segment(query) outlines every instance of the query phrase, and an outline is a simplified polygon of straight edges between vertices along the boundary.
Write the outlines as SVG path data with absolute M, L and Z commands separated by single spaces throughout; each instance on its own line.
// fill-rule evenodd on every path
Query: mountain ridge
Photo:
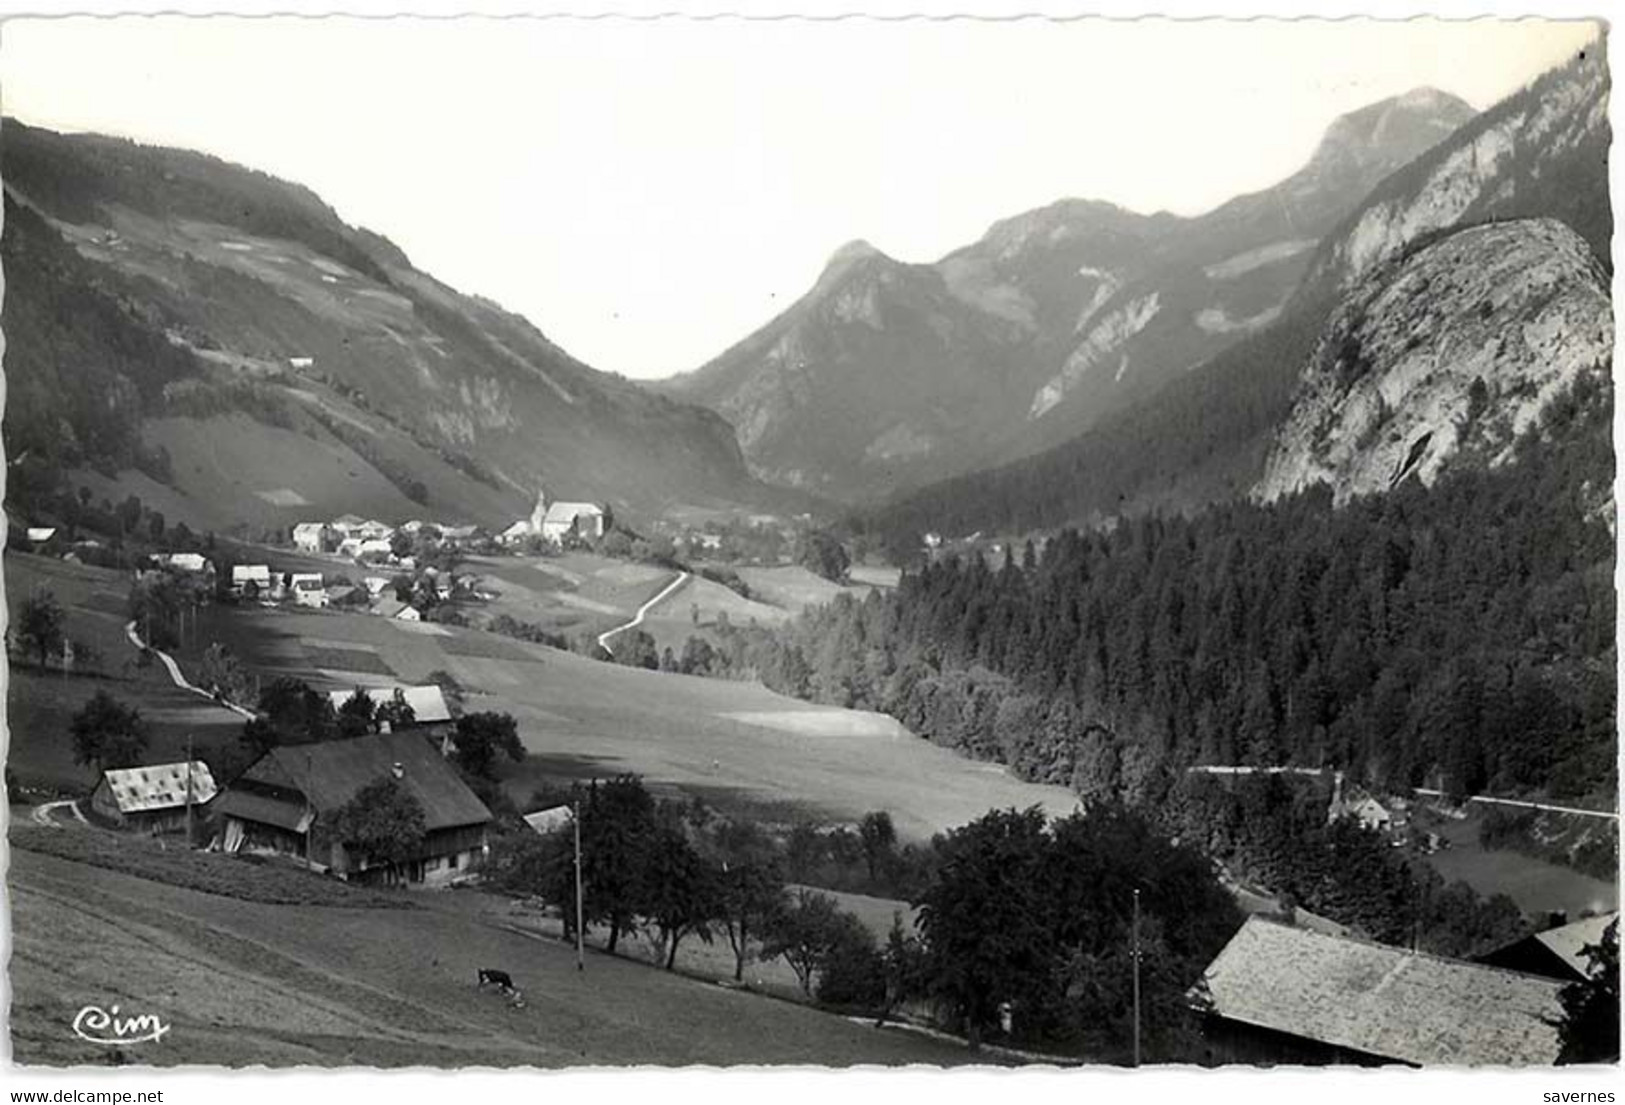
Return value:
M 695 371 L 661 382 L 661 391 L 712 406 L 736 425 L 747 461 L 758 475 L 850 501 L 876 500 L 897 489 L 1019 457 L 1063 440 L 1278 317 L 1318 239 L 1387 169 L 1398 166 L 1472 114 L 1468 104 L 1428 89 L 1372 104 L 1333 123 L 1306 165 L 1269 189 L 1234 198 L 1196 217 L 1139 213 L 1102 200 L 1067 198 L 993 222 L 981 238 L 926 265 L 889 261 L 888 278 L 875 283 L 867 266 L 884 255 L 866 243 L 843 246 L 796 304 Z M 838 392 L 861 376 L 865 402 L 849 404 Z M 822 438 L 812 430 L 819 424 L 841 429 Z

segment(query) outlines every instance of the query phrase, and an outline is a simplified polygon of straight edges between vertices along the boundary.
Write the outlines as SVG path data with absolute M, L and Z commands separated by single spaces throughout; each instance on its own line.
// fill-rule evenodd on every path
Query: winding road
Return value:
M 598 635 L 597 644 L 612 656 L 613 652 L 608 642 L 610 638 L 628 629 L 634 628 L 643 622 L 648 611 L 683 585 L 692 576 L 687 570 L 680 572 L 676 578 L 652 598 L 641 605 L 632 619 L 625 623 Z

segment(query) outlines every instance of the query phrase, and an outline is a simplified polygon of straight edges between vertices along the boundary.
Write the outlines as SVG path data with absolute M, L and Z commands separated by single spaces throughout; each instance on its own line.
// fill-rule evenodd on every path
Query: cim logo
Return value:
M 89 1042 L 106 1045 L 120 1045 L 156 1041 L 171 1029 L 156 1015 L 120 1016 L 120 1007 L 114 1004 L 109 1011 L 91 1004 L 81 1009 L 75 1017 L 72 1026 L 74 1034 Z

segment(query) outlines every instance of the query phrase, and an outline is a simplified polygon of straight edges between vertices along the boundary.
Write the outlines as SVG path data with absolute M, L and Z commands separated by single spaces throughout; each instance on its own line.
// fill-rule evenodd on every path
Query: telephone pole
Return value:
M 187 760 L 185 765 L 186 781 L 186 843 L 189 850 L 193 845 L 193 735 L 189 733 L 187 745 Z
M 572 815 L 575 848 L 574 863 L 575 891 L 575 924 L 578 966 L 578 971 L 584 971 L 584 938 L 582 888 L 582 868 L 580 804 L 578 799 L 574 804 Z
M 1133 891 L 1132 947 L 1131 952 L 1133 975 L 1133 1066 L 1138 1067 L 1141 1061 L 1140 943 L 1139 938 L 1140 916 L 1140 891 L 1136 887 Z

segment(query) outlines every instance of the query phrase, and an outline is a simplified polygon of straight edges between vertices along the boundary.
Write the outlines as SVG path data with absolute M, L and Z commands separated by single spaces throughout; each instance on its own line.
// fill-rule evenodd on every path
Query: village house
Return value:
M 271 589 L 271 572 L 268 565 L 236 565 L 232 566 L 231 587 L 232 593 L 240 597 L 250 593 L 255 597 L 266 597 Z
M 370 596 L 376 597 L 389 587 L 391 582 L 387 577 L 379 576 L 368 576 L 363 579 L 363 585 Z
M 442 540 L 457 545 L 464 545 L 478 540 L 481 534 L 481 528 L 475 524 L 451 526 L 443 525 L 439 527 Z
M 393 558 L 393 552 L 390 540 L 382 538 L 369 538 L 360 541 L 357 550 L 353 555 L 358 558 L 377 560 L 387 560 Z
M 329 601 L 321 573 L 293 573 L 289 582 L 289 587 L 297 605 L 321 609 L 325 608 Z
M 293 527 L 292 536 L 295 547 L 302 551 L 316 553 L 323 551 L 329 539 L 330 529 L 324 522 L 302 522 Z
M 401 600 L 393 595 L 387 595 L 378 598 L 371 606 L 371 612 L 381 617 L 411 622 L 421 622 L 421 612 L 410 604 Z
M 272 749 L 249 767 L 220 799 L 223 849 L 228 852 L 250 851 L 283 854 L 353 882 L 443 886 L 466 876 L 489 852 L 487 829 L 493 816 L 431 742 L 418 732 L 397 732 Z M 423 811 L 425 833 L 421 845 L 405 863 L 390 864 L 346 846 L 334 836 L 333 826 L 340 812 L 365 786 L 394 777 Z
M 201 817 L 204 807 L 217 796 L 217 787 L 208 766 L 200 760 L 105 770 L 91 797 L 91 810 L 105 819 L 126 828 L 149 832 L 181 831 L 185 825 L 189 788 L 194 817 Z
M 1560 1047 L 1556 1023 L 1562 1011 L 1555 980 L 1297 928 L 1254 916 L 1248 919 L 1188 994 L 1194 1008 L 1201 1012 L 1207 1063 L 1453 1066 L 1517 1066 L 1554 1064 Z
M 203 573 L 211 567 L 205 557 L 198 553 L 173 553 L 164 558 L 163 562 L 173 569 L 189 573 Z
M 1591 963 L 1585 952 L 1586 948 L 1600 945 L 1608 928 L 1618 922 L 1619 913 L 1614 911 L 1559 925 L 1525 937 L 1479 957 L 1477 961 L 1483 964 L 1569 982 L 1590 978 Z
M 56 527 L 27 527 L 26 532 L 26 538 L 33 545 L 42 545 L 51 541 L 57 533 Z

